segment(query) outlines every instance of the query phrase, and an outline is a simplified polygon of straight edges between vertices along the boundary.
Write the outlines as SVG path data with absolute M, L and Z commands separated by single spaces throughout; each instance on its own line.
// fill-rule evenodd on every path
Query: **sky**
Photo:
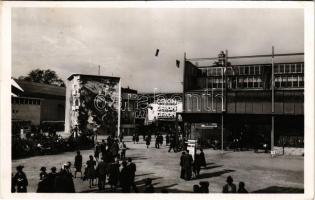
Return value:
M 26 76 L 31 70 L 38 68 L 54 70 L 65 81 L 72 74 L 77 73 L 98 75 L 98 65 L 101 65 L 101 75 L 121 77 L 122 86 L 138 90 L 138 92 L 153 92 L 156 87 L 155 92 L 182 92 L 182 87 L 184 51 L 188 58 L 203 57 L 216 57 L 221 50 L 228 50 L 229 56 L 261 54 L 271 54 L 271 47 L 275 46 L 275 53 L 283 53 L 304 52 L 304 18 L 302 9 L 258 9 L 182 8 L 12 8 L 12 77 Z M 232 60 L 232 64 L 254 62 L 270 62 L 270 60 L 252 61 L 247 60 L 237 61 Z M 176 60 L 180 60 L 180 68 L 176 68 Z M 155 56 L 156 49 L 160 49 L 159 56 Z M 208 63 L 199 63 L 200 66 Z

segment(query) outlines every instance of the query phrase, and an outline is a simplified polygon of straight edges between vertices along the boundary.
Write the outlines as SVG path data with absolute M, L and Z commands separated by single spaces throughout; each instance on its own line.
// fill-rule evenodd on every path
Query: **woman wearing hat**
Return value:
M 40 168 L 40 181 L 41 181 L 48 177 L 48 175 L 46 171 L 46 166 L 45 168 L 44 166 Z
M 13 178 L 14 188 L 17 187 L 17 190 L 15 190 L 19 193 L 26 193 L 27 191 L 28 181 L 26 175 L 23 171 L 24 166 L 20 165 L 16 167 L 17 172 Z

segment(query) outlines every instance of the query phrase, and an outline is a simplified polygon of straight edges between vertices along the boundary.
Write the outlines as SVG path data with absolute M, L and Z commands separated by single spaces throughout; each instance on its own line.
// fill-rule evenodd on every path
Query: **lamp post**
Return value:
M 154 102 L 152 103 L 155 103 L 155 96 L 156 90 L 159 88 L 154 88 Z

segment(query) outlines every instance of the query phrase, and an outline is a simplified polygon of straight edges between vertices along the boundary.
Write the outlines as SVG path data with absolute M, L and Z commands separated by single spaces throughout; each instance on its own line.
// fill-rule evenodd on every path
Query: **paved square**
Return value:
M 232 176 L 236 185 L 241 181 L 245 182 L 248 192 L 279 193 L 303 193 L 304 189 L 304 157 L 298 156 L 280 156 L 272 158 L 270 154 L 260 153 L 255 153 L 252 151 L 245 151 L 241 152 L 225 151 L 222 155 L 220 150 L 204 149 L 207 163 L 207 167 L 201 169 L 201 173 L 200 178 L 187 181 L 179 178 L 180 172 L 179 159 L 182 152 L 174 153 L 168 153 L 168 148 L 165 144 L 159 149 L 154 148 L 154 140 L 151 144 L 151 146 L 148 150 L 142 140 L 139 144 L 133 144 L 130 137 L 125 138 L 128 149 L 126 155 L 128 157 L 132 157 L 137 166 L 136 179 L 136 183 L 139 189 L 139 192 L 143 191 L 144 185 L 144 180 L 149 177 L 153 179 L 153 182 L 156 192 L 161 192 L 162 189 L 166 189 L 171 193 L 192 192 L 192 188 L 194 184 L 199 184 L 200 181 L 209 181 L 210 185 L 209 189 L 211 193 L 220 193 L 225 182 L 227 176 Z M 56 155 L 52 155 L 38 156 L 22 159 L 12 161 L 12 172 L 15 172 L 15 167 L 21 163 L 25 166 L 24 170 L 29 180 L 28 192 L 35 192 L 39 179 L 39 170 L 41 166 L 46 166 L 48 170 L 53 166 L 60 168 L 62 164 L 68 161 L 74 162 L 75 152 L 67 152 Z M 83 181 L 79 178 L 74 179 L 76 192 L 98 192 L 96 186 L 90 190 L 88 181 Z M 93 150 L 81 150 L 84 164 L 87 160 L 89 155 L 94 155 Z M 107 192 L 110 185 L 106 185 Z

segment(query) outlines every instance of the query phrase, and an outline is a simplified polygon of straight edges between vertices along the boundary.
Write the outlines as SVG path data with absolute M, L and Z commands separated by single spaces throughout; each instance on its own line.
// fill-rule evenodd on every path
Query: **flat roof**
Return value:
M 69 80 L 69 81 L 73 79 L 74 76 L 81 76 L 85 77 L 98 78 L 102 78 L 115 79 L 120 80 L 120 77 L 109 76 L 97 75 L 82 74 L 72 74 L 71 76 L 66 79 Z

